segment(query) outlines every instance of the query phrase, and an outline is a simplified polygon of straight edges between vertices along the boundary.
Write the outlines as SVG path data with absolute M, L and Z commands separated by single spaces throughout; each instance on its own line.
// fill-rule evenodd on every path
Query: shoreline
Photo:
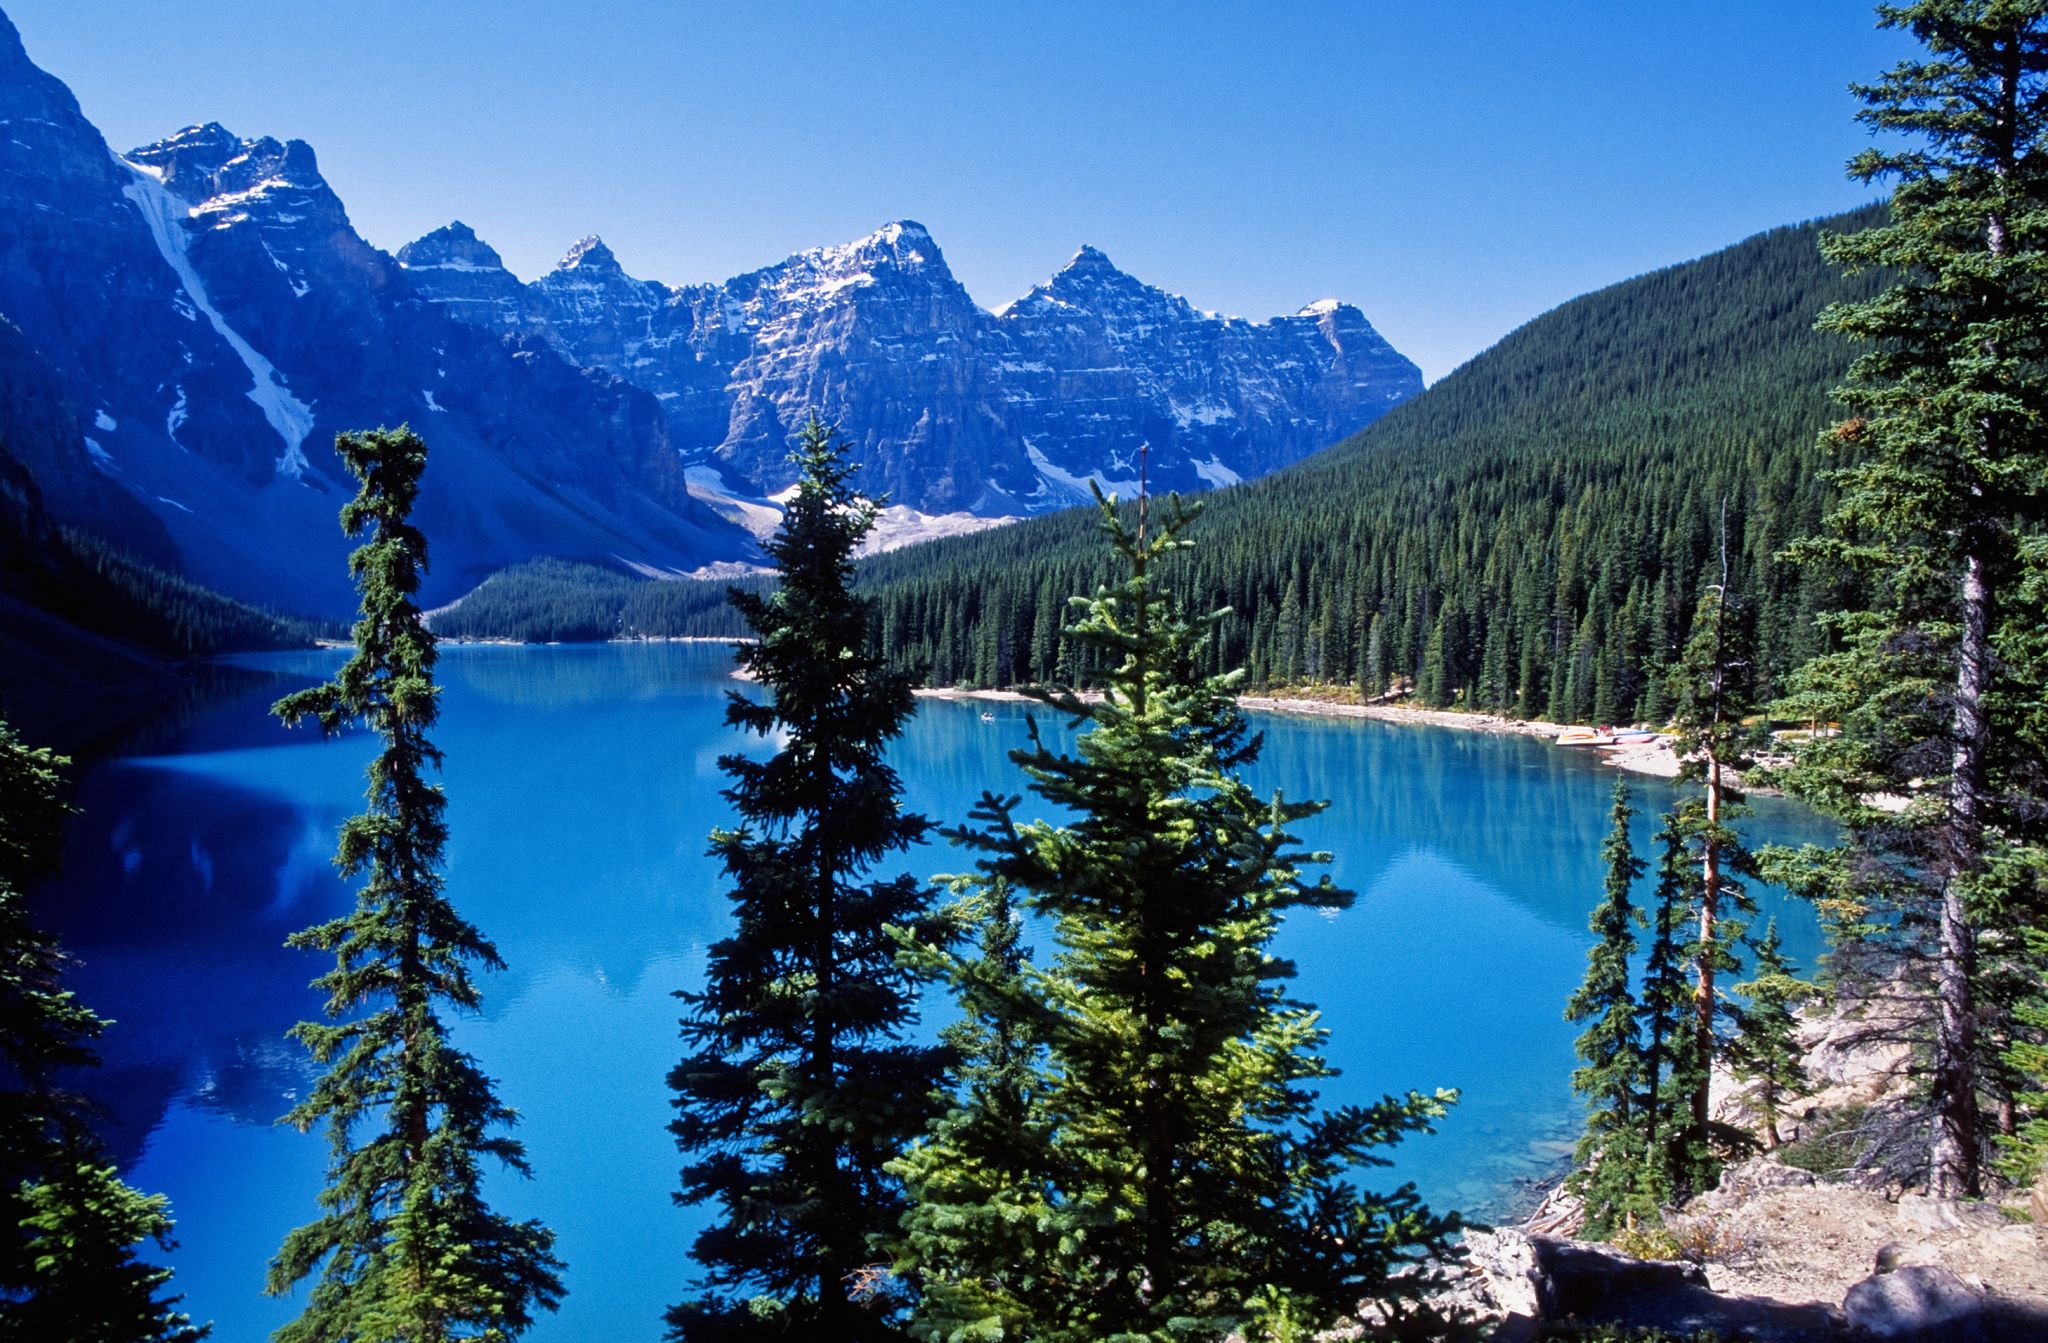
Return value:
M 1237 697 L 1237 703 L 1245 710 L 1312 717 L 1366 719 L 1397 725 L 1446 728 L 1500 735 L 1517 735 L 1553 739 L 1569 726 L 1540 720 L 1517 720 L 1494 715 L 1386 704 L 1361 704 L 1321 699 L 1246 694 Z M 1602 765 L 1652 777 L 1670 779 L 1677 777 L 1680 762 L 1669 738 L 1621 745 L 1563 748 L 1591 753 Z M 954 687 L 921 687 L 914 692 L 920 697 L 961 701 L 1036 702 L 1033 696 L 1014 690 L 979 690 Z

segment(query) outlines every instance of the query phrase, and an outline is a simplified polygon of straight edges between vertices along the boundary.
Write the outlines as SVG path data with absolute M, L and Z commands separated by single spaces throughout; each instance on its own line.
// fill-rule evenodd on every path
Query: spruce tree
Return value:
M 1776 922 L 1773 918 L 1755 949 L 1755 965 L 1750 979 L 1732 988 L 1743 1000 L 1735 1013 L 1737 1030 L 1729 1055 L 1735 1078 L 1750 1084 L 1750 1097 L 1762 1121 L 1766 1148 L 1776 1151 L 1782 1142 L 1778 1126 L 1786 1104 L 1811 1094 L 1798 1039 L 1797 1005 L 1817 991 L 1799 978 L 1784 956 Z
M 1030 747 L 1014 754 L 1037 795 L 1073 819 L 1014 824 L 1011 799 L 984 798 L 980 829 L 963 836 L 980 851 L 983 881 L 1005 884 L 1050 927 L 1058 955 L 1028 981 L 1043 1005 L 1012 1020 L 1045 1055 L 1032 1124 L 1011 1130 L 1026 1152 L 1005 1158 L 1017 1180 L 973 1216 L 1002 1219 L 1014 1207 L 1045 1207 L 1030 1287 L 1003 1303 L 1033 1316 L 1006 1335 L 1046 1341 L 1302 1337 L 1352 1318 L 1365 1300 L 1389 1317 L 1414 1317 L 1435 1279 L 1415 1261 L 1444 1251 L 1458 1218 L 1431 1215 L 1408 1186 L 1386 1198 L 1359 1192 L 1349 1176 L 1384 1144 L 1428 1127 L 1454 1095 L 1443 1092 L 1317 1112 L 1312 1087 L 1331 1074 L 1314 1011 L 1283 992 L 1293 967 L 1269 951 L 1281 918 L 1291 910 L 1344 908 L 1353 898 L 1323 878 L 1307 883 L 1299 867 L 1328 857 L 1299 850 L 1290 828 L 1322 807 L 1255 796 L 1239 773 L 1260 750 L 1231 695 L 1238 675 L 1202 676 L 1195 665 L 1224 615 L 1178 615 L 1156 573 L 1194 516 L 1175 500 L 1165 524 L 1149 532 L 1143 498 L 1133 528 L 1104 500 L 1100 519 L 1124 576 L 1089 599 L 1067 636 L 1097 660 L 1101 698 L 1048 691 L 1047 703 L 1086 729 L 1071 752 L 1053 750 L 1032 726 Z M 902 1262 L 908 1272 L 959 1274 L 932 1239 L 910 1239 Z M 940 1137 L 914 1159 L 941 1171 L 953 1158 Z M 923 1337 L 947 1337 L 922 1315 L 913 1327 Z
M 444 1010 L 475 1011 L 481 1002 L 472 968 L 502 969 L 497 951 L 445 896 L 441 866 L 447 834 L 443 789 L 428 779 L 442 757 L 427 735 L 437 719 L 436 646 L 416 597 L 428 559 L 426 540 L 410 521 L 428 451 L 417 435 L 401 427 L 340 435 L 335 449 L 361 487 L 340 513 L 343 533 L 363 540 L 348 561 L 362 599 L 352 655 L 330 682 L 284 697 L 272 709 L 288 726 L 311 720 L 329 737 L 365 724 L 380 744 L 368 768 L 367 810 L 342 824 L 335 864 L 345 878 L 362 878 L 353 911 L 293 935 L 288 945 L 333 953 L 336 967 L 313 981 L 327 996 L 327 1022 L 303 1022 L 292 1031 L 326 1071 L 284 1121 L 303 1131 L 323 1124 L 332 1150 L 319 1218 L 289 1233 L 270 1269 L 266 1290 L 280 1296 L 317 1273 L 305 1311 L 275 1334 L 280 1343 L 343 1343 L 399 1338 L 411 1343 L 511 1339 L 531 1327 L 536 1309 L 553 1309 L 563 1293 L 551 1232 L 537 1221 L 516 1222 L 491 1211 L 482 1195 L 484 1157 L 526 1174 L 523 1146 L 503 1132 L 516 1121 L 474 1059 L 447 1040 Z
M 1569 1184 L 1586 1206 L 1586 1231 L 1595 1236 L 1607 1235 L 1623 1216 L 1655 1212 L 1655 1202 L 1642 1202 L 1648 1136 L 1641 1108 L 1645 1062 L 1637 1002 L 1631 990 L 1631 957 L 1636 946 L 1635 929 L 1644 919 L 1631 900 L 1634 883 L 1646 868 L 1633 852 L 1628 828 L 1633 814 L 1625 782 L 1615 783 L 1610 832 L 1601 850 L 1607 868 L 1603 896 L 1589 920 L 1597 939 L 1588 952 L 1587 976 L 1566 1004 L 1566 1020 L 1590 1023 L 1574 1044 L 1581 1065 L 1572 1075 L 1572 1086 L 1588 1105 L 1587 1124 L 1574 1155 L 1578 1168 Z
M 26 907 L 28 890 L 54 872 L 65 812 L 62 774 L 69 761 L 43 748 L 25 746 L 0 720 L 0 1341 L 27 1343 L 60 1339 L 86 1343 L 190 1343 L 209 1334 L 175 1309 L 179 1298 L 158 1296 L 172 1272 L 137 1259 L 137 1249 L 149 1241 L 169 1250 L 172 1221 L 164 1197 L 143 1194 L 121 1180 L 91 1129 L 82 1100 L 65 1086 L 66 1072 L 98 1063 L 92 1044 L 108 1025 L 63 987 L 64 954 L 54 938 L 33 925 Z
M 1756 860 L 1730 823 L 1744 812 L 1739 771 L 1753 764 L 1748 749 L 1753 730 L 1744 722 L 1754 707 L 1753 612 L 1729 590 L 1725 556 L 1721 583 L 1709 588 L 1698 603 L 1690 636 L 1666 677 L 1677 737 L 1680 786 L 1697 785 L 1697 794 L 1681 798 L 1671 812 L 1670 825 L 1683 839 L 1700 875 L 1691 887 L 1698 924 L 1690 945 L 1693 973 L 1690 1052 L 1694 1065 L 1689 1103 L 1690 1143 L 1701 1153 L 1715 1147 L 1709 1108 L 1711 1070 L 1722 1049 L 1721 1024 L 1728 1011 L 1719 976 L 1740 967 L 1734 950 L 1755 907 L 1741 879 L 1757 875 Z
M 1644 1041 L 1643 1092 L 1639 1107 L 1645 1150 L 1645 1196 L 1660 1205 L 1692 1193 L 1703 1185 L 1708 1160 L 1693 1139 L 1690 1122 L 1691 1098 L 1706 1072 L 1698 1064 L 1691 1025 L 1694 996 L 1686 974 L 1698 868 L 1689 861 L 1684 834 L 1668 814 L 1656 837 L 1659 853 L 1648 949 L 1643 973 L 1639 1009 Z
M 950 1075 L 949 1109 L 889 1169 L 902 1178 L 909 1203 L 893 1265 L 917 1294 L 910 1336 L 925 1343 L 1032 1337 L 1033 1322 L 1050 1315 L 1057 1297 L 1063 1212 L 1056 1204 L 1050 1175 L 1048 1113 L 1043 1103 L 1041 995 L 1021 938 L 1020 916 L 1006 881 L 966 882 L 954 918 L 977 931 L 975 956 L 960 956 L 906 934 L 904 964 L 950 987 L 963 1017 L 942 1034 L 957 1058 Z M 1000 800 L 985 799 L 970 818 L 983 825 L 1008 826 L 1008 810 Z
M 740 826 L 713 832 L 711 849 L 734 884 L 735 931 L 711 947 L 704 988 L 678 995 L 690 1006 L 681 1031 L 690 1051 L 670 1074 L 678 1116 L 671 1127 L 686 1156 L 680 1201 L 715 1205 L 722 1218 L 697 1236 L 693 1254 L 703 1269 L 694 1296 L 669 1312 L 670 1336 L 684 1340 L 781 1337 L 849 1342 L 894 1337 L 895 1299 L 876 1287 L 904 1206 L 899 1179 L 885 1168 L 930 1120 L 945 1051 L 908 1042 L 917 1006 L 910 973 L 896 964 L 891 927 L 928 923 L 931 893 L 911 876 L 869 877 L 871 868 L 925 838 L 930 822 L 900 808 L 900 782 L 883 755 L 914 710 L 911 673 L 887 667 L 872 647 L 870 603 L 851 592 L 853 554 L 877 518 L 877 504 L 857 496 L 837 438 L 813 416 L 792 455 L 801 475 L 781 527 L 768 547 L 781 581 L 770 597 L 734 589 L 731 599 L 757 636 L 736 658 L 768 696 L 730 695 L 727 723 L 780 745 L 769 759 L 730 754 L 719 761 Z
M 2013 596 L 2020 538 L 2040 530 L 2048 500 L 2048 446 L 2038 428 L 2048 410 L 2048 42 L 2048 6 L 2037 0 L 1924 0 L 1878 7 L 1880 25 L 1910 33 L 1926 51 L 1858 90 L 1865 124 L 1894 138 L 1851 161 L 1853 177 L 1896 182 L 1887 224 L 1823 240 L 1826 256 L 1849 271 L 1881 273 L 1891 282 L 1875 299 L 1828 308 L 1821 325 L 1868 346 L 1838 394 L 1852 414 L 1823 443 L 1846 461 L 1825 535 L 1798 549 L 1805 560 L 1858 574 L 1867 588 L 1867 604 L 1829 618 L 1836 648 L 1804 668 L 1787 714 L 1841 728 L 1803 752 L 1789 785 L 1847 823 L 1849 849 L 1787 863 L 1784 870 L 1828 903 L 1854 941 L 1832 966 L 1849 983 L 1878 950 L 1933 964 L 1925 1035 L 1930 1077 L 1926 1172 L 1930 1193 L 1949 1198 L 1981 1193 L 1986 1017 L 2003 1009 L 1984 997 L 1979 937 L 2006 899 L 1998 875 L 2015 869 L 1999 852 L 2030 830 L 2041 792 L 2004 699 L 2007 674 L 1996 643 Z

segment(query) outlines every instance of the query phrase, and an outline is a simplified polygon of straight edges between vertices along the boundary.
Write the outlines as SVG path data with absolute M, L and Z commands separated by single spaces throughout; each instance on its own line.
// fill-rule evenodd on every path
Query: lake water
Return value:
M 451 898 L 496 942 L 510 969 L 485 979 L 484 1011 L 454 1030 L 519 1112 L 535 1179 L 497 1179 L 491 1197 L 511 1215 L 541 1217 L 557 1232 L 571 1296 L 530 1336 L 545 1343 L 659 1338 L 661 1309 L 684 1293 L 697 1212 L 671 1205 L 678 1169 L 664 1076 L 678 1054 L 673 991 L 699 982 L 706 945 L 723 934 L 729 906 L 704 836 L 729 819 L 716 758 L 744 746 L 721 722 L 731 651 L 705 644 L 448 648 L 442 662 Z M 287 1230 L 312 1216 L 327 1154 L 323 1138 L 274 1125 L 311 1079 L 303 1054 L 284 1031 L 320 1008 L 307 983 L 327 962 L 282 947 L 287 933 L 342 912 L 353 898 L 329 868 L 336 824 L 359 807 L 369 741 L 284 732 L 265 713 L 275 696 L 329 675 L 337 652 L 251 658 L 235 684 L 154 724 L 82 777 L 64 879 L 41 899 L 41 915 L 80 960 L 73 982 L 87 1003 L 115 1020 L 89 1088 L 108 1108 L 111 1141 L 136 1185 L 170 1195 L 177 1220 L 176 1287 L 223 1343 L 258 1343 L 297 1309 L 259 1294 L 265 1266 Z M 1381 1181 L 1416 1180 L 1431 1201 L 1484 1215 L 1509 1210 L 1530 1181 L 1554 1172 L 1579 1123 L 1567 1082 L 1573 1033 L 1559 1014 L 1582 972 L 1613 774 L 1534 738 L 1261 714 L 1268 741 L 1255 784 L 1333 803 L 1302 835 L 1335 855 L 1334 877 L 1361 897 L 1349 912 L 1296 917 L 1279 945 L 1299 966 L 1298 994 L 1321 1007 L 1341 1076 L 1325 1093 L 1332 1102 L 1452 1085 L 1465 1093 L 1438 1135 L 1410 1141 Z M 926 701 L 894 753 L 912 807 L 954 824 L 983 790 L 1025 791 L 1006 752 L 1023 744 L 1027 705 Z M 1746 828 L 1755 839 L 1820 838 L 1820 824 L 1790 805 L 1763 800 Z M 1765 896 L 1802 966 L 1819 950 L 1811 913 Z M 966 865 L 942 843 L 915 853 L 910 869 L 940 874 Z M 1639 803 L 1662 807 L 1670 786 L 1641 780 Z

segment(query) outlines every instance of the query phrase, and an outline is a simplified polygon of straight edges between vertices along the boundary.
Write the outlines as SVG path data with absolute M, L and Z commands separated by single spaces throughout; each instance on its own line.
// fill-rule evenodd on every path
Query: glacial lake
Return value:
M 728 926 L 728 902 L 704 837 L 729 819 L 717 757 L 752 747 L 722 724 L 732 653 L 718 645 L 449 646 L 441 662 L 451 898 L 494 940 L 510 968 L 484 978 L 484 1010 L 453 1027 L 517 1110 L 535 1178 L 497 1177 L 490 1195 L 508 1214 L 542 1217 L 556 1232 L 571 1294 L 530 1336 L 542 1343 L 660 1338 L 660 1315 L 694 1276 L 688 1246 L 703 1214 L 671 1204 L 678 1168 L 664 1077 L 677 1055 L 675 991 L 699 982 L 707 948 Z M 284 949 L 286 934 L 346 910 L 353 896 L 329 867 L 336 824 L 359 807 L 370 740 L 283 731 L 265 712 L 274 697 L 329 675 L 339 652 L 245 658 L 224 686 L 129 735 L 126 746 L 82 771 L 63 880 L 40 896 L 39 914 L 77 957 L 72 984 L 113 1026 L 86 1087 L 106 1108 L 109 1140 L 135 1184 L 170 1196 L 177 1221 L 176 1288 L 222 1343 L 260 1343 L 298 1307 L 260 1295 L 265 1267 L 287 1230 L 312 1217 L 327 1158 L 324 1139 L 275 1124 L 311 1081 L 306 1057 L 284 1032 L 321 1008 L 308 983 L 326 958 Z M 1294 917 L 1278 946 L 1299 965 L 1298 996 L 1321 1007 L 1339 1077 L 1324 1093 L 1332 1103 L 1445 1085 L 1464 1094 L 1436 1135 L 1410 1140 L 1370 1183 L 1417 1182 L 1430 1201 L 1482 1217 L 1515 1211 L 1531 1183 L 1556 1172 L 1579 1124 L 1568 1082 L 1573 1034 L 1560 1009 L 1582 973 L 1613 775 L 1587 756 L 1526 737 L 1262 713 L 1267 746 L 1252 776 L 1261 791 L 1332 801 L 1302 836 L 1334 854 L 1333 876 L 1360 896 L 1350 911 Z M 983 790 L 1025 791 L 1007 752 L 1023 745 L 1028 704 L 925 701 L 893 755 L 913 808 L 957 824 Z M 1824 839 L 1826 827 L 1793 805 L 1762 798 L 1744 827 L 1754 841 Z M 1764 892 L 1794 958 L 1810 968 L 1821 944 L 1810 910 Z M 906 864 L 925 875 L 962 870 L 963 855 L 936 842 Z M 1671 786 L 1643 778 L 1632 785 L 1646 812 L 1665 805 Z M 1635 839 L 1647 855 L 1654 821 L 1644 816 Z

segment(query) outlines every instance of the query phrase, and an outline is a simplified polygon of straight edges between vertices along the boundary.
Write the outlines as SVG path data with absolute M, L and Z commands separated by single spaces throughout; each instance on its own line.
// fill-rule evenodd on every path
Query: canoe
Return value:
M 1567 729 L 1555 739 L 1554 744 L 1558 746 L 1606 746 L 1615 744 L 1615 738 L 1613 734 L 1596 729 L 1583 727 Z

